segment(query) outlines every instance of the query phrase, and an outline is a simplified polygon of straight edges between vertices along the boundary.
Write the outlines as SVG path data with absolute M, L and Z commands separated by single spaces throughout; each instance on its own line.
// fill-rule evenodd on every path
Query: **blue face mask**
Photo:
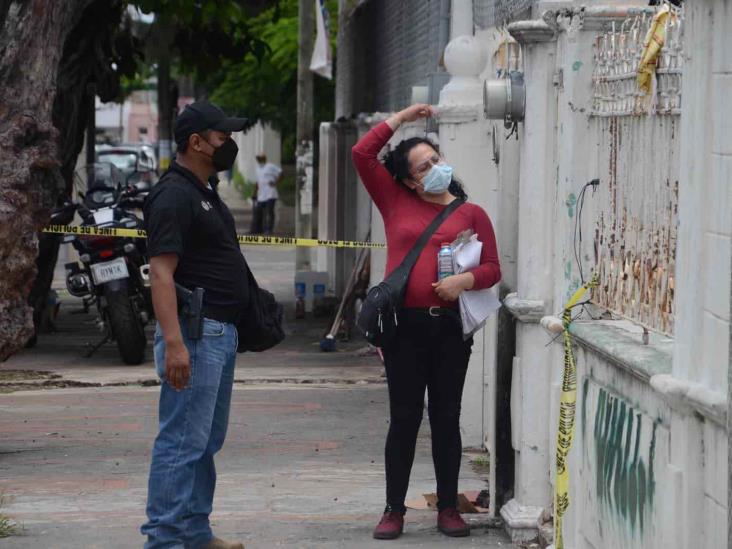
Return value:
M 433 166 L 422 180 L 422 184 L 424 192 L 432 194 L 441 194 L 447 191 L 452 180 L 453 168 L 446 164 L 438 164 Z

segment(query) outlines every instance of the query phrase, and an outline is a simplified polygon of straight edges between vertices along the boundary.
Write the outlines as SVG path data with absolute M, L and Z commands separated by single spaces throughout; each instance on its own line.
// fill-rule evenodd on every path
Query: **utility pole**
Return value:
M 159 165 L 161 171 L 166 171 L 170 164 L 172 155 L 172 106 L 170 103 L 170 58 L 166 53 L 162 53 L 158 59 L 157 76 L 158 108 L 158 119 Z
M 156 45 L 152 47 L 157 64 L 158 141 L 158 150 L 159 168 L 161 172 L 167 170 L 172 158 L 172 121 L 174 107 L 172 103 L 170 71 L 171 66 L 170 51 L 173 36 L 171 26 L 165 21 L 156 21 L 153 28 L 157 36 Z
M 299 48 L 297 88 L 297 125 L 296 136 L 297 140 L 296 157 L 296 216 L 295 231 L 297 237 L 312 238 L 313 180 L 313 76 L 310 67 L 314 44 L 315 10 L 314 0 L 299 0 L 299 14 L 298 37 Z M 296 248 L 296 271 L 311 270 L 311 254 L 309 248 L 300 247 Z

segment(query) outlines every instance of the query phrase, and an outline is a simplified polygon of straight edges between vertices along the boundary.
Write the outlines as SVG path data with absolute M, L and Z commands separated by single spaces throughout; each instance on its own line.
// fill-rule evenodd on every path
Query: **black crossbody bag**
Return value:
M 408 280 L 413 267 L 427 243 L 437 229 L 465 200 L 456 199 L 437 215 L 421 235 L 398 267 L 383 281 L 369 290 L 356 322 L 357 326 L 369 343 L 382 348 L 389 343 L 394 337 L 398 323 L 398 315 L 402 306 Z
M 249 351 L 256 352 L 262 352 L 275 346 L 285 339 L 285 334 L 282 327 L 283 315 L 283 306 L 277 302 L 273 294 L 259 287 L 257 282 L 248 266 L 247 266 L 249 294 L 249 302 L 247 307 L 242 311 L 236 324 L 238 335 L 238 353 Z

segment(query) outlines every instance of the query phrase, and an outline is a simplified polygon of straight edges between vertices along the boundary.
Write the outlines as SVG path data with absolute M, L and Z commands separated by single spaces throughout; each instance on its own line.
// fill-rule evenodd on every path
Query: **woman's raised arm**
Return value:
M 352 157 L 353 163 L 370 196 L 383 215 L 389 204 L 389 199 L 398 188 L 398 184 L 384 166 L 379 161 L 377 155 L 390 139 L 397 128 L 404 122 L 409 122 L 432 115 L 432 110 L 429 105 L 421 104 L 415 104 L 391 116 L 383 123 L 376 126 L 363 136 L 352 149 Z

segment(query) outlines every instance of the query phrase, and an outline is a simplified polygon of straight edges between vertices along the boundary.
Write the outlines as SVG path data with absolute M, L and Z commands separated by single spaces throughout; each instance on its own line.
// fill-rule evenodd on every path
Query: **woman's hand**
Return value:
M 388 119 L 387 120 L 387 124 L 392 128 L 390 129 L 395 130 L 403 123 L 408 122 L 412 122 L 421 118 L 426 118 L 434 115 L 433 109 L 429 104 L 415 104 L 395 114 Z
M 475 279 L 473 274 L 469 272 L 456 275 L 449 276 L 432 285 L 440 299 L 451 302 L 457 300 L 463 291 L 469 290 L 473 287 Z
M 403 122 L 411 122 L 423 118 L 433 116 L 433 110 L 431 106 L 427 104 L 423 104 L 415 104 L 397 113 Z

